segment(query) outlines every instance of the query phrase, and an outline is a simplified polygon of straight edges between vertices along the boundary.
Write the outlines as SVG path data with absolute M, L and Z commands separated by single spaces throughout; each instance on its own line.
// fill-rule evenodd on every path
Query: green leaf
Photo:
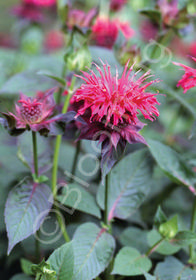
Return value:
M 140 228 L 130 227 L 124 230 L 120 236 L 120 241 L 123 246 L 133 246 L 142 253 L 145 253 L 149 248 L 147 238 L 147 231 L 139 229 Z
M 179 154 L 168 146 L 165 145 L 159 142 L 154 140 L 148 139 L 147 142 L 150 150 L 157 163 L 164 172 L 169 177 L 175 182 L 182 184 L 188 187 L 193 191 L 195 191 L 193 185 L 194 187 L 195 179 L 196 179 L 195 175 L 190 166 L 189 166 L 184 162 Z
M 0 93 L 14 94 L 18 94 L 22 92 L 28 95 L 34 95 L 36 91 L 45 91 L 53 87 L 58 86 L 58 83 L 55 81 L 50 79 L 50 78 L 35 74 L 33 71 L 27 71 L 15 75 L 8 79 L 5 83 L 0 89 Z
M 165 240 L 160 243 L 160 244 L 156 249 L 155 251 L 163 255 L 171 255 L 177 252 L 181 249 L 181 246 L 180 246 L 173 244 L 166 240 Z M 162 237 L 156 230 L 152 230 L 148 233 L 147 237 L 150 248 L 151 247 L 157 243 L 158 241 L 162 239 Z
M 66 206 L 71 207 L 71 211 L 69 208 L 69 210 L 65 208 L 65 212 L 66 211 L 73 213 L 75 209 L 83 212 L 86 213 L 90 214 L 99 218 L 101 218 L 101 215 L 100 210 L 94 198 L 89 192 L 79 185 L 75 184 L 70 184 L 63 187 L 61 195 L 57 196 L 57 200 L 62 204 Z M 60 207 L 63 209 L 61 206 Z
M 162 210 L 160 206 L 159 206 L 155 215 L 154 219 L 154 223 L 157 229 L 158 227 L 159 229 L 159 226 L 163 223 L 167 222 L 167 218 Z
M 49 187 L 45 184 L 25 183 L 24 182 L 20 185 L 18 185 L 10 191 L 6 204 L 5 211 L 5 222 L 9 240 L 8 255 L 12 249 L 18 242 L 23 240 L 29 236 L 37 231 L 42 223 L 49 212 L 52 205 L 52 195 Z
M 147 272 L 151 269 L 152 264 L 149 258 L 144 255 L 141 255 L 135 248 L 129 247 L 125 247 L 120 250 L 115 259 L 114 264 L 114 268 L 112 272 L 112 274 L 117 274 L 127 276 L 134 276 L 144 274 L 142 273 Z
M 15 275 L 11 278 L 9 279 L 12 280 L 33 280 L 33 278 L 24 274 L 20 273 L 21 274 L 17 274 Z
M 156 277 L 151 275 L 147 273 L 144 273 L 144 275 L 146 279 L 147 280 L 157 280 Z
M 115 243 L 114 239 L 111 235 L 107 233 L 105 229 L 101 229 L 96 225 L 92 223 L 87 223 L 80 226 L 76 231 L 73 238 L 74 258 L 75 265 L 74 266 L 74 276 L 72 280 L 91 280 L 98 276 L 102 272 L 103 272 L 108 265 L 112 258 L 114 251 L 115 247 Z
M 175 216 L 171 218 L 171 219 L 164 223 L 160 225 L 159 229 L 158 229 L 160 234 L 164 237 L 167 238 L 171 239 L 172 238 L 177 234 L 178 230 L 178 217 L 176 214 Z
M 56 276 L 58 280 L 71 280 L 73 279 L 74 259 L 72 244 L 71 242 L 63 245 L 59 248 L 54 251 L 47 261 L 50 265 L 51 269 L 56 271 Z
M 33 275 L 31 268 L 33 263 L 30 261 L 26 259 L 22 258 L 20 261 L 21 263 L 21 267 L 23 272 L 28 275 Z
M 158 279 L 169 280 L 192 280 L 196 279 L 196 272 L 185 265 L 175 258 L 171 256 L 165 259 L 164 262 L 159 263 L 156 267 L 155 272 L 155 274 Z
M 39 75 L 42 75 L 50 78 L 58 82 L 63 86 L 67 85 L 66 84 L 65 80 L 61 78 L 50 74 L 50 73 L 44 71 L 40 71 L 36 73 Z
M 173 244 L 176 244 L 182 246 L 186 246 L 191 244 L 195 242 L 196 242 L 196 233 L 191 231 L 181 231 L 177 233 L 175 237 L 171 240 Z
M 154 22 L 158 24 L 160 24 L 161 19 L 161 15 L 160 11 L 154 9 L 144 8 L 146 9 L 142 9 L 138 11 L 143 15 L 147 16 L 148 17 Z
M 143 149 L 128 155 L 121 160 L 112 170 L 109 177 L 109 185 L 108 208 L 109 212 L 108 219 L 110 220 L 115 217 L 122 219 L 128 218 L 142 203 L 145 199 L 149 192 L 151 185 L 152 168 L 151 157 L 146 149 Z M 97 200 L 102 209 L 104 208 L 104 202 L 105 186 L 101 185 L 98 191 Z

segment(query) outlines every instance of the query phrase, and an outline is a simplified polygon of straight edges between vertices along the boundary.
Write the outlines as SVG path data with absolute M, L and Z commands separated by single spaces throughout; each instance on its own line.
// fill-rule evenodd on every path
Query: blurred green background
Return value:
M 11 16 L 11 12 L 10 11 L 12 6 L 20 2 L 17 0 L 0 0 L 0 32 L 2 32 L 9 31 L 11 27 L 13 22 L 14 22 L 14 17 Z

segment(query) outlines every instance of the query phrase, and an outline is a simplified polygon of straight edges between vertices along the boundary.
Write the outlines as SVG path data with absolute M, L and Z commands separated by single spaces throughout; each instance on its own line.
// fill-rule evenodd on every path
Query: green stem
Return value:
M 37 145 L 37 141 L 36 132 L 34 131 L 32 131 L 32 136 L 33 150 L 33 154 L 34 168 L 34 172 L 35 178 L 33 179 L 38 179 L 39 176 L 38 171 L 38 160 Z M 35 250 L 36 262 L 39 263 L 40 261 L 40 245 L 39 238 L 36 238 L 35 241 Z M 39 229 L 37 232 L 37 236 L 39 237 Z
M 193 232 L 195 232 L 196 218 L 196 198 L 195 196 L 194 201 L 192 213 L 191 224 L 190 230 Z M 193 260 L 195 255 L 194 252 L 194 244 L 191 244 L 189 247 L 190 261 L 192 261 Z
M 52 173 L 52 191 L 54 199 L 55 200 L 56 199 L 57 191 L 57 184 L 58 166 L 58 162 L 60 149 L 62 138 L 62 136 L 61 135 L 57 135 L 56 140 L 54 152 L 53 166 Z M 65 224 L 60 213 L 59 207 L 56 205 L 55 204 L 56 214 L 57 220 L 61 229 L 63 235 L 66 242 L 69 242 L 70 240 L 69 236 L 68 235 Z M 68 95 L 66 97 L 64 105 L 62 110 L 62 114 L 65 114 L 67 111 L 69 104 L 70 99 L 72 95 L 73 88 L 75 83 L 75 77 L 73 77 L 69 92 L 68 91 Z
M 56 140 L 54 152 L 53 166 L 52 173 L 52 190 L 54 198 L 56 197 L 57 189 L 57 180 L 58 166 L 58 162 L 59 154 L 62 138 L 62 136 L 61 135 L 57 135 Z M 75 77 L 73 77 L 69 92 L 67 96 L 66 97 L 64 105 L 62 110 L 62 114 L 65 114 L 67 111 L 69 104 L 70 99 L 72 94 L 72 92 L 74 85 L 75 81 Z
M 70 240 L 69 235 L 68 235 L 64 221 L 64 220 L 61 213 L 60 212 L 59 208 L 57 204 L 55 204 L 54 207 L 56 215 L 57 220 L 62 233 L 64 238 L 66 242 L 69 242 Z
M 36 132 L 32 131 L 32 137 L 33 147 L 33 151 L 34 167 L 34 173 L 37 180 L 38 177 L 38 162 L 37 149 L 37 145 Z
M 112 231 L 111 233 L 111 228 L 110 221 L 108 219 L 108 203 L 109 187 L 109 175 L 107 174 L 105 178 L 105 204 L 104 219 L 104 223 L 107 227 L 108 229 L 108 231 L 111 235 Z M 113 266 L 113 260 L 112 260 L 107 268 L 105 272 L 106 280 L 113 280 L 115 276 L 110 274 L 112 270 Z
M 39 263 L 40 261 L 40 249 L 39 234 L 39 229 L 36 234 L 36 237 L 39 237 L 37 238 L 35 238 L 35 250 L 36 262 Z
M 104 221 L 105 225 L 109 227 L 110 225 L 109 221 L 108 220 L 108 200 L 109 184 L 109 175 L 107 174 L 105 178 L 105 206 L 104 210 L 105 208 L 104 217 Z
M 71 173 L 71 177 L 70 182 L 73 182 L 74 180 L 74 178 L 76 170 L 77 163 L 80 150 L 81 145 L 81 141 L 79 140 L 76 145 L 76 149 L 74 159 Z
M 153 245 L 145 254 L 147 256 L 151 255 L 159 246 L 165 239 L 164 237 L 162 238 Z

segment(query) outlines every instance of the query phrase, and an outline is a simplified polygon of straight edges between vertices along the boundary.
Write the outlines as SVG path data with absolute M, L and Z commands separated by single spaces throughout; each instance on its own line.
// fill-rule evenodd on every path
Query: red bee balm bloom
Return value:
M 140 110 L 144 117 L 153 121 L 153 114 L 157 116 L 160 114 L 154 105 L 159 104 L 155 97 L 156 94 L 145 92 L 146 88 L 158 80 L 152 81 L 142 85 L 149 75 L 149 71 L 137 79 L 139 80 L 134 81 L 135 75 L 130 78 L 130 75 L 133 69 L 133 65 L 128 71 L 128 63 L 127 63 L 120 79 L 118 76 L 118 71 L 113 78 L 110 71 L 110 67 L 103 63 L 104 73 L 97 64 L 96 67 L 100 75 L 98 76 L 90 69 L 91 74 L 82 71 L 84 77 L 80 76 L 79 77 L 86 82 L 77 91 L 72 98 L 72 103 L 77 103 L 82 101 L 82 105 L 78 108 L 78 115 L 84 115 L 89 108 L 91 112 L 90 122 L 95 121 L 101 122 L 105 121 L 105 126 L 109 123 L 114 126 L 121 124 L 131 124 L 137 121 L 138 110 Z
M 23 0 L 24 3 L 28 4 L 32 4 L 38 6 L 46 7 L 54 5 L 56 2 L 56 0 Z
M 14 117 L 16 121 L 16 127 L 17 129 L 29 127 L 31 130 L 35 131 L 39 131 L 44 128 L 49 128 L 49 124 L 54 120 L 49 118 L 53 114 L 54 110 L 55 104 L 52 94 L 53 94 L 53 90 L 46 93 L 38 92 L 35 98 L 28 97 L 22 94 L 20 96 L 20 100 L 17 102 L 21 104 L 19 105 L 15 105 L 16 113 L 14 114 L 10 113 L 10 115 Z
M 122 32 L 126 39 L 127 39 L 131 38 L 134 34 L 134 30 L 130 28 L 129 23 L 127 22 L 122 22 L 117 19 L 111 20 L 109 18 L 105 17 L 101 17 L 97 18 L 95 23 L 92 27 L 92 39 L 95 43 L 96 45 L 105 47 L 110 48 L 112 48 L 118 36 L 119 29 Z
M 147 87 L 158 80 L 143 83 L 149 75 L 149 71 L 136 80 L 135 79 L 136 74 L 131 77 L 130 76 L 133 69 L 133 65 L 128 71 L 128 63 L 127 63 L 120 79 L 118 76 L 118 72 L 116 70 L 116 75 L 112 77 L 110 70 L 110 66 L 103 64 L 103 71 L 96 64 L 96 68 L 100 75 L 97 76 L 91 69 L 90 71 L 91 75 L 86 72 L 82 72 L 85 77 L 79 76 L 85 83 L 76 91 L 71 100 L 72 107 L 77 112 L 76 117 L 80 116 L 85 120 L 86 124 L 81 129 L 80 139 L 99 140 L 102 144 L 102 161 L 101 165 L 107 165 L 108 171 L 116 161 L 115 151 L 124 150 L 126 142 L 133 143 L 146 143 L 145 139 L 137 132 L 145 125 L 139 121 L 137 116 L 140 111 L 146 119 L 153 120 L 159 113 L 155 105 L 159 104 L 155 96 L 155 94 L 145 91 Z
M 185 70 L 185 74 L 183 75 L 181 80 L 178 82 L 177 87 L 181 86 L 184 90 L 184 94 L 185 93 L 191 88 L 196 86 L 196 69 L 194 69 L 188 66 L 184 65 L 180 63 L 173 62 L 173 64 L 174 64 L 181 67 Z M 193 58 L 192 59 L 196 62 L 196 58 L 191 57 Z

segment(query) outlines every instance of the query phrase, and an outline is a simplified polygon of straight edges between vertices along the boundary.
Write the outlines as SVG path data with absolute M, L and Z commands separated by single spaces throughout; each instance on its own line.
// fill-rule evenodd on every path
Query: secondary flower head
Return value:
M 183 76 L 182 75 L 182 79 L 178 81 L 177 87 L 181 86 L 183 89 L 185 94 L 190 88 L 191 88 L 196 86 L 196 69 L 190 67 L 180 63 L 173 62 L 173 64 L 174 64 L 183 68 L 185 72 Z M 192 57 L 192 58 L 196 63 L 196 58 Z
M 110 3 L 110 9 L 113 11 L 117 11 L 121 9 L 122 7 L 123 9 L 123 7 L 127 2 L 127 0 L 111 0 Z
M 25 19 L 29 21 L 38 22 L 42 22 L 44 18 L 43 15 L 42 11 L 38 7 L 31 4 L 22 3 L 21 5 L 18 5 L 14 7 L 13 6 L 12 13 L 19 18 Z
M 32 98 L 27 96 L 23 94 L 20 95 L 20 100 L 18 101 L 19 105 L 17 103 L 15 106 L 15 114 L 11 113 L 9 115 L 13 116 L 16 122 L 16 127 L 17 129 L 24 128 L 28 128 L 34 131 L 39 131 L 44 128 L 49 128 L 49 124 L 53 121 L 50 118 L 54 111 L 55 105 L 54 99 L 52 95 L 53 94 L 53 90 L 49 90 L 51 91 L 45 93 L 39 92 L 37 94 L 35 98 Z
M 109 48 L 112 48 L 118 36 L 119 31 L 121 31 L 126 39 L 127 39 L 131 38 L 134 34 L 134 30 L 130 27 L 128 22 L 121 22 L 120 20 L 116 19 L 112 20 L 106 17 L 102 16 L 97 18 L 95 23 L 92 27 L 92 39 L 95 44 L 101 46 Z
M 52 5 L 56 4 L 56 0 L 23 0 L 23 2 L 27 4 L 31 4 L 37 6 L 45 7 L 54 6 Z

